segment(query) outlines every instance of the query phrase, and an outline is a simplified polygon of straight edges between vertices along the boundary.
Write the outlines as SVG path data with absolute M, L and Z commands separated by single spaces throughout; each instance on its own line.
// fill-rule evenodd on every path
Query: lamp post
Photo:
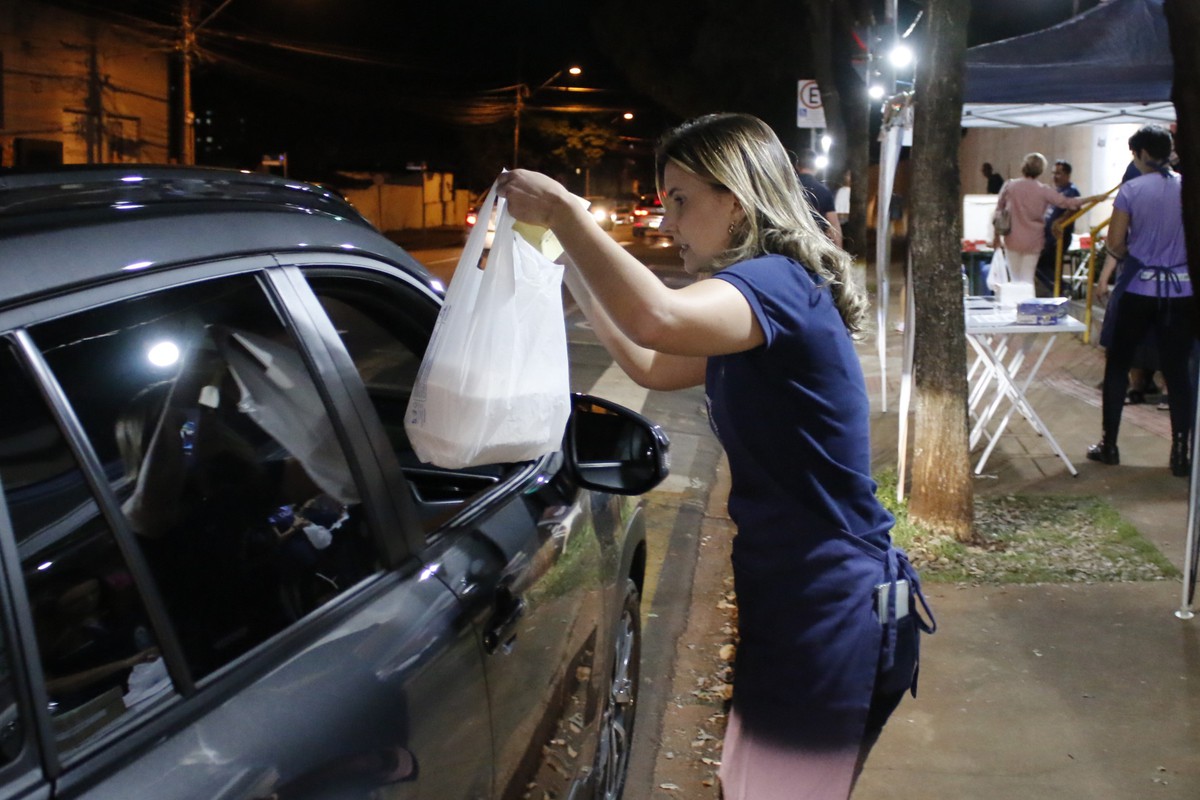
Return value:
M 200 11 L 198 4 L 201 0 L 182 0 L 181 15 L 181 35 L 179 48 L 181 53 L 181 128 L 180 135 L 181 163 L 192 166 L 195 162 L 194 115 L 192 107 L 191 67 L 196 47 L 196 33 L 222 11 L 233 0 L 225 0 L 203 19 L 198 22 L 193 21 Z
M 564 71 L 573 76 L 582 75 L 582 69 L 577 66 L 571 66 L 557 71 L 533 90 L 527 84 L 518 83 L 515 88 L 514 126 L 512 169 L 519 167 L 519 155 L 521 114 L 526 98 L 548 86 L 561 76 Z

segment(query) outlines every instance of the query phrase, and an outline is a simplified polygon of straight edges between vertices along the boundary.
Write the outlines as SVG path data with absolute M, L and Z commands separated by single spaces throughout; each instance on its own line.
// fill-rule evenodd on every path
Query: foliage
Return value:
M 545 116 L 529 114 L 531 138 L 538 144 L 529 149 L 540 152 L 556 166 L 569 169 L 582 168 L 590 169 L 598 166 L 602 158 L 619 146 L 619 136 L 612 126 L 600 124 L 591 119 L 575 117 Z
M 1018 583 L 1053 583 L 1158 580 L 1179 575 L 1173 565 L 1102 498 L 1043 495 L 1022 496 L 1010 495 L 977 496 L 975 500 L 976 540 L 967 544 L 926 530 L 909 518 L 906 502 L 896 501 L 896 474 L 892 470 L 879 476 L 878 498 L 897 519 L 891 535 L 898 546 L 904 548 L 926 581 L 999 584 Z

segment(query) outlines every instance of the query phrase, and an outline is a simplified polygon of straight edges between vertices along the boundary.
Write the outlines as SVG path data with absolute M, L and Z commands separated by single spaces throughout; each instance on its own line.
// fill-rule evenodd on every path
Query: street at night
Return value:
M 749 0 L 660 7 L 640 1 L 388 4 L 369 0 L 0 0 L 0 783 L 0 800 L 952 800 L 1200 798 L 1200 644 L 1195 591 L 1200 564 L 1200 182 L 1200 4 L 1195 0 Z

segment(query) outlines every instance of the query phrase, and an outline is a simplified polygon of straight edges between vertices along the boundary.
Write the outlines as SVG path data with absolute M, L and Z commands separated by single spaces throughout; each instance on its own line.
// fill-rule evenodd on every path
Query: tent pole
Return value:
M 886 351 L 887 324 L 890 296 L 889 272 L 891 251 L 891 232 L 890 207 L 904 128 L 899 124 L 894 124 L 884 130 L 880 159 L 876 221 L 877 327 L 877 342 L 881 381 L 881 410 L 887 412 Z
M 887 327 L 889 296 L 888 265 L 890 258 L 890 207 L 891 187 L 889 147 L 891 132 L 885 133 L 880 163 L 876 209 L 876 300 L 877 322 L 877 349 L 879 361 L 881 401 L 881 411 L 886 413 L 888 400 L 886 350 Z
M 912 370 L 914 357 L 915 327 L 915 301 L 912 284 L 912 257 L 910 248 L 907 259 L 905 282 L 905 324 L 903 358 L 902 362 L 898 416 L 899 420 L 898 472 L 896 500 L 901 503 L 904 499 L 907 478 L 908 452 L 909 411 L 912 389 Z
M 1195 392 L 1196 409 L 1193 422 L 1191 471 L 1189 480 L 1187 532 L 1185 545 L 1183 577 L 1180 608 L 1174 614 L 1179 619 L 1192 619 L 1194 615 L 1192 607 L 1193 601 L 1193 587 L 1196 576 L 1193 572 L 1194 566 L 1193 551 L 1200 544 L 1197 540 L 1198 517 L 1196 505 L 1197 490 L 1199 481 L 1196 455 L 1200 450 L 1200 391 Z M 1193 343 L 1193 362 L 1198 344 Z

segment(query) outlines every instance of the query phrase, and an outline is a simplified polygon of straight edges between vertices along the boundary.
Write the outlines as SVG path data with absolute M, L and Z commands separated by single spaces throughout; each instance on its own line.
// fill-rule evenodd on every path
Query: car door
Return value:
M 485 656 L 496 763 L 494 797 L 523 797 L 533 781 L 543 780 L 549 793 L 560 796 L 582 766 L 590 765 L 593 749 L 580 740 L 594 727 L 600 678 L 592 664 L 599 649 L 606 594 L 620 557 L 611 514 L 593 515 L 590 495 L 580 490 L 565 473 L 561 453 L 528 464 L 501 464 L 453 471 L 417 461 L 405 434 L 403 416 L 439 306 L 430 292 L 417 283 L 347 258 L 342 268 L 325 259 L 306 266 L 305 277 L 360 383 L 411 492 L 426 538 L 423 562 L 451 588 L 469 610 Z M 569 747 L 563 738 L 564 730 L 576 739 Z
M 31 714 L 27 699 L 28 676 L 20 660 L 21 647 L 15 645 L 19 640 L 14 618 L 14 602 L 16 595 L 6 590 L 12 586 L 12 575 L 5 573 L 0 582 L 0 796 L 17 800 L 44 800 L 50 796 L 50 784 L 43 774 L 36 737 L 36 716 Z M 11 529 L 7 514 L 0 505 L 0 549 L 5 549 L 5 542 L 12 541 L 7 534 Z M 0 571 L 7 559 L 0 559 Z
M 284 299 L 250 261 L 136 279 L 20 312 L 30 326 L 9 331 L 0 348 L 7 369 L 0 416 L 6 423 L 0 479 L 13 524 L 0 552 L 26 613 L 17 617 L 31 660 L 30 692 L 48 770 L 61 797 L 250 798 L 319 798 L 357 796 L 483 798 L 491 792 L 491 735 L 481 654 L 463 604 L 407 550 L 408 531 L 391 511 L 365 435 L 321 348 L 311 350 L 305 324 L 286 313 Z

